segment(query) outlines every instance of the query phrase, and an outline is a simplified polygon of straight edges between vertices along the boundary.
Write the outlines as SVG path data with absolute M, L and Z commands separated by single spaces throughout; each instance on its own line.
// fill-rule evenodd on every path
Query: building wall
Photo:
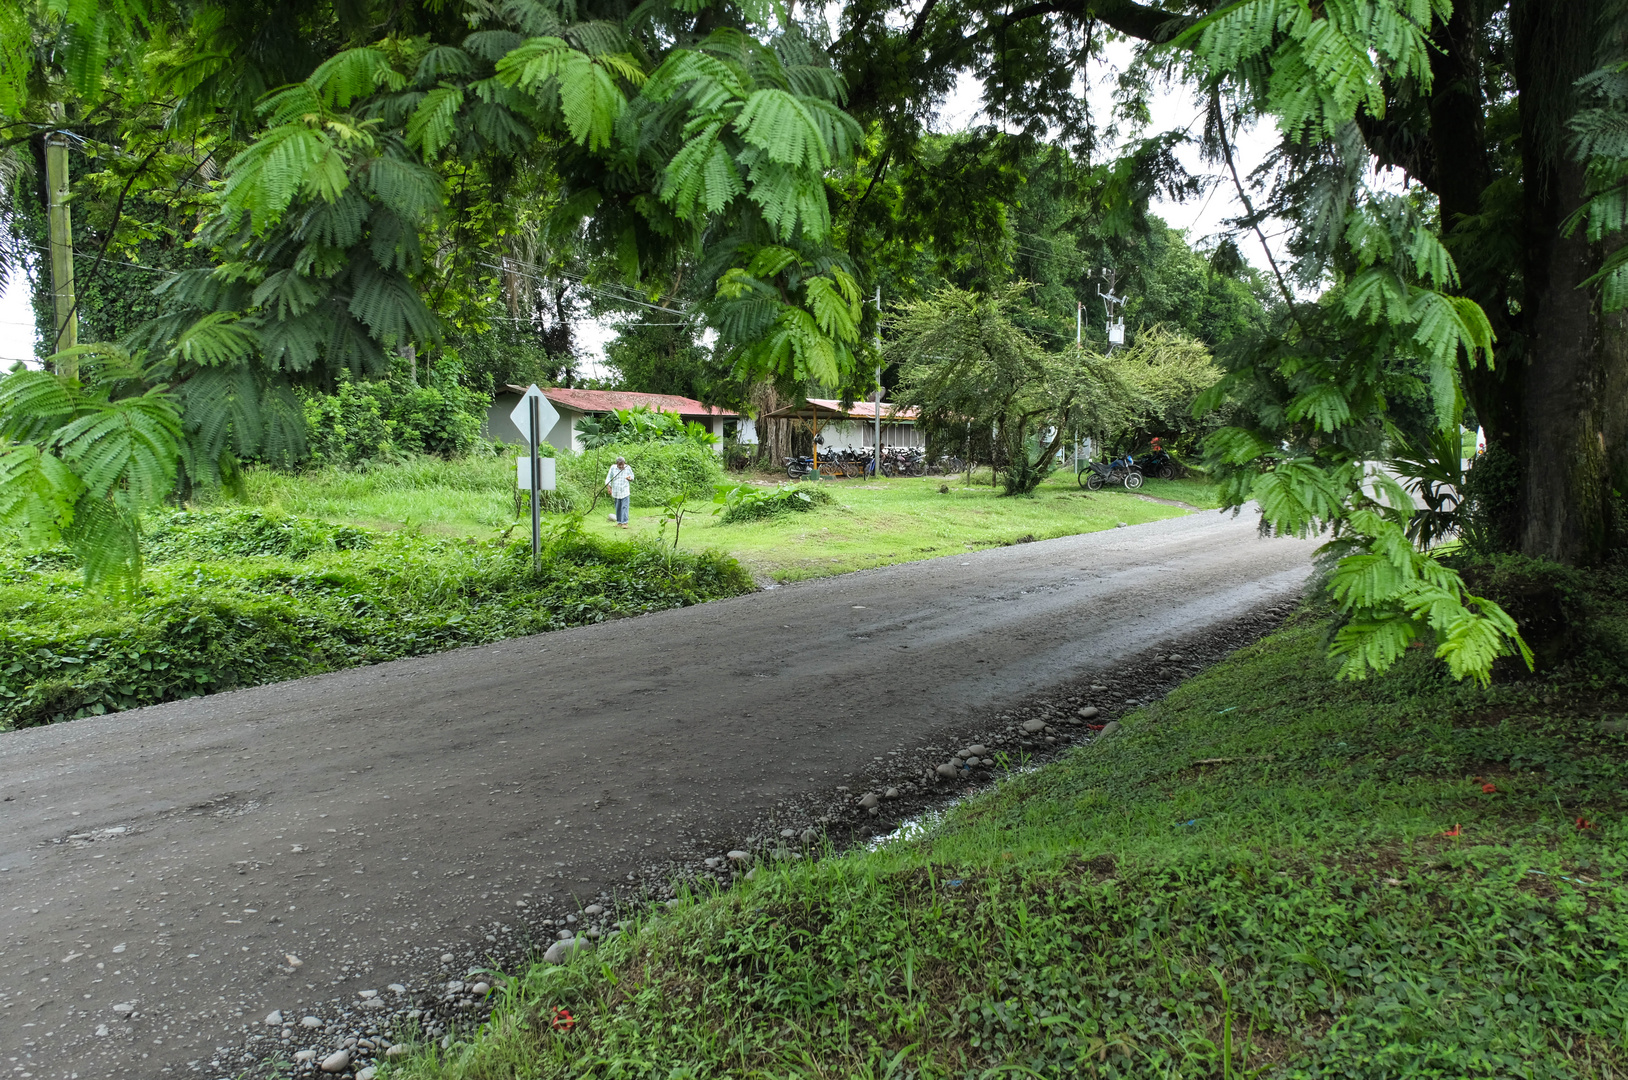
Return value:
M 822 425 L 820 430 L 823 446 L 835 449 L 860 449 L 872 446 L 874 442 L 874 421 L 849 420 Z M 885 419 L 881 425 L 882 446 L 912 447 L 925 446 L 925 439 L 914 423 L 889 423 Z
M 496 395 L 493 404 L 487 409 L 486 435 L 495 441 L 526 446 L 528 442 L 527 435 L 515 427 L 510 416 L 520 399 L 520 395 L 505 391 Z M 584 414 L 554 402 L 559 418 L 544 440 L 557 449 L 581 450 L 580 438 L 575 431 L 575 424 Z

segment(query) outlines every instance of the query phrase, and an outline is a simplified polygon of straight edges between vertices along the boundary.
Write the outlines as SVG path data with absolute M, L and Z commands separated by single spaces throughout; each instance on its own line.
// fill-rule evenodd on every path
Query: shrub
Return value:
M 685 441 L 628 445 L 614 444 L 586 450 L 580 455 L 559 455 L 562 478 L 585 493 L 588 501 L 603 487 L 605 476 L 619 454 L 625 456 L 635 475 L 632 491 L 632 505 L 642 507 L 661 507 L 676 496 L 692 499 L 708 495 L 723 476 L 722 463 L 711 447 L 696 442 Z
M 305 397 L 302 404 L 308 439 L 309 462 L 314 465 L 352 466 L 364 460 L 392 460 L 399 456 L 380 397 L 361 384 L 344 383 L 332 394 L 312 394 Z
M 478 440 L 485 417 L 481 395 L 454 383 L 440 386 L 389 388 L 391 399 L 386 415 L 394 426 L 394 437 L 397 445 L 408 450 L 445 456 L 455 456 L 472 450 Z
M 743 485 L 719 493 L 715 500 L 722 505 L 714 513 L 720 515 L 720 524 L 732 524 L 774 517 L 796 512 L 807 512 L 819 505 L 826 505 L 835 501 L 829 491 L 817 485 L 779 485 L 773 489 L 755 488 Z
M 656 411 L 645 405 L 631 409 L 615 410 L 602 416 L 585 418 L 576 425 L 584 446 L 591 449 L 614 444 L 629 445 L 640 443 L 690 441 L 710 446 L 719 443 L 719 438 L 698 422 L 685 422 L 677 413 Z
M 149 524 L 143 550 L 149 562 L 160 563 L 182 559 L 202 560 L 259 556 L 277 556 L 297 561 L 321 552 L 361 550 L 371 545 L 374 535 L 367 530 L 313 519 L 289 516 L 273 510 L 243 509 L 221 513 L 180 512 L 168 514 Z
M 385 381 L 342 383 L 333 394 L 312 393 L 303 400 L 311 465 L 355 466 L 366 461 L 394 461 L 407 452 L 454 456 L 471 451 L 479 443 L 484 414 L 482 395 L 447 379 L 428 386 L 417 386 L 402 378 Z
M 690 604 L 753 590 L 751 578 L 734 559 L 719 553 L 670 552 L 650 541 L 605 540 L 579 530 L 551 537 L 540 572 L 531 567 L 529 542 L 474 542 L 352 529 L 323 522 L 246 512 L 178 514 L 158 524 L 155 547 L 163 551 L 133 603 L 113 603 L 86 588 L 69 561 L 1 556 L 0 560 L 0 730 L 48 723 Z

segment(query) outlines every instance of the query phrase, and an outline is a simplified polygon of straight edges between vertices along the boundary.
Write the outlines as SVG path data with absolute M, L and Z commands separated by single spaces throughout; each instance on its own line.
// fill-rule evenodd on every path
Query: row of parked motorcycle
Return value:
M 812 456 L 803 456 L 783 458 L 788 478 L 795 481 L 804 479 L 817 472 L 820 477 L 860 477 L 874 475 L 877 464 L 873 452 L 868 450 L 835 449 L 821 451 L 817 464 Z M 921 447 L 890 447 L 884 446 L 881 463 L 883 476 L 922 476 L 960 470 L 960 460 L 952 457 L 929 464 Z

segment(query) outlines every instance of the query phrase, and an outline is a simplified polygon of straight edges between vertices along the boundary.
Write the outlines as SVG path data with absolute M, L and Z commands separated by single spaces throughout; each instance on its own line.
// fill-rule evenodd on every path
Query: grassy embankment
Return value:
M 428 536 L 409 531 L 386 533 L 250 507 L 157 515 L 147 523 L 148 568 L 135 594 L 117 596 L 86 588 L 76 565 L 65 556 L 0 554 L 0 730 L 64 720 L 693 603 L 752 590 L 752 581 L 736 561 L 717 554 L 672 553 L 630 538 L 553 534 L 540 569 L 533 570 L 528 542 Z
M 528 529 L 514 514 L 513 465 L 507 457 L 454 460 L 420 459 L 361 472 L 329 469 L 294 475 L 259 469 L 248 473 L 248 507 L 222 499 L 196 513 L 155 515 L 148 523 L 146 575 L 135 597 L 112 597 L 84 587 L 70 558 L 0 553 L 0 729 L 52 722 L 703 601 L 751 589 L 753 579 L 727 553 L 737 553 L 752 572 L 786 580 L 929 556 L 933 553 L 1097 529 L 1181 512 L 1114 492 L 1085 499 L 1054 482 L 1035 499 L 998 499 L 988 487 L 958 488 L 943 496 L 924 479 L 829 487 L 843 498 L 813 513 L 733 526 L 720 526 L 708 501 L 694 502 L 678 554 L 660 548 L 658 511 L 638 510 L 632 537 L 590 518 L 582 536 L 553 542 L 541 573 L 532 573 L 525 549 Z M 557 533 L 569 519 L 551 513 L 544 527 Z
M 1079 488 L 1070 472 L 1047 480 L 1032 498 L 1001 498 L 983 470 L 969 487 L 961 477 L 825 481 L 837 502 L 809 513 L 731 525 L 718 523 L 710 500 L 693 501 L 680 532 L 680 546 L 688 551 L 722 550 L 740 560 L 759 578 L 786 582 L 1033 539 L 1047 539 L 1179 516 L 1184 510 L 1147 501 L 1118 488 L 1089 493 Z M 512 525 L 512 462 L 508 458 L 446 462 L 429 461 L 377 469 L 364 474 L 328 471 L 296 476 L 261 471 L 249 474 L 250 501 L 292 513 L 378 528 L 414 528 L 447 535 L 487 535 Z M 1216 507 L 1214 488 L 1199 480 L 1148 481 L 1143 493 L 1203 508 Z M 655 536 L 661 530 L 661 511 L 636 507 L 631 513 L 634 534 Z M 592 530 L 609 531 L 604 512 L 587 522 Z M 723 487 L 765 481 L 731 477 Z
M 754 879 L 644 922 L 582 963 L 524 971 L 491 1024 L 473 1038 L 388 1069 L 389 1080 L 485 1080 L 552 1077 L 1319 1077 L 1621 1077 L 1628 1074 L 1628 887 L 1628 738 L 1601 726 L 1601 711 L 1620 707 L 1617 689 L 1533 683 L 1482 690 L 1449 684 L 1421 650 L 1383 679 L 1335 684 L 1323 656 L 1326 622 L 1305 616 L 1126 719 L 1123 732 L 957 806 L 923 839 L 806 863 L 763 865 Z M 550 1030 L 554 1007 L 574 1013 L 574 1031 Z

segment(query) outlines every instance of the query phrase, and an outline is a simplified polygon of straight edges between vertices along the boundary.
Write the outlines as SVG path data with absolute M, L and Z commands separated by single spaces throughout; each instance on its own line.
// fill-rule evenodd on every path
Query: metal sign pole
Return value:
M 541 433 L 540 404 L 538 398 L 532 397 L 529 402 L 530 434 L 531 516 L 532 548 L 534 570 L 540 570 L 540 535 L 541 461 L 540 449 Z

